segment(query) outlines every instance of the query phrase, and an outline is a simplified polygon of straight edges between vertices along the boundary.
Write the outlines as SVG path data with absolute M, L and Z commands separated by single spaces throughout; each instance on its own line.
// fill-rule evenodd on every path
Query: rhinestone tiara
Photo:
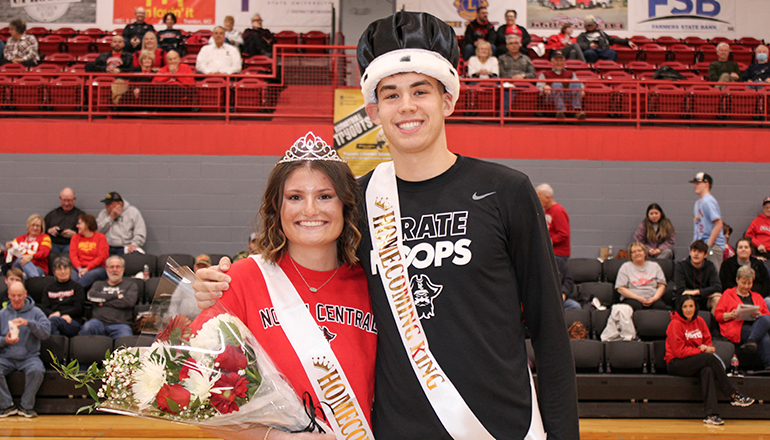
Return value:
M 329 161 L 347 163 L 346 161 L 341 159 L 334 148 L 329 146 L 322 138 L 315 136 L 311 130 L 305 136 L 298 139 L 291 148 L 287 150 L 282 158 L 276 164 L 300 161 Z

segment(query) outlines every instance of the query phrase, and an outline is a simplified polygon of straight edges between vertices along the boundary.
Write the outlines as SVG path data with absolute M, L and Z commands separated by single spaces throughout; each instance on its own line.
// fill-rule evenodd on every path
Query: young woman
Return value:
M 48 259 L 51 248 L 51 240 L 49 235 L 44 233 L 45 225 L 43 217 L 38 214 L 33 214 L 27 219 L 26 226 L 27 233 L 17 237 L 12 241 L 7 242 L 6 246 L 9 250 L 15 246 L 18 250 L 21 256 L 15 260 L 11 267 L 21 268 L 26 277 L 31 277 L 44 276 L 48 274 Z
M 648 257 L 654 259 L 673 259 L 673 248 L 675 241 L 675 230 L 669 219 L 667 219 L 662 209 L 656 202 L 647 207 L 646 215 L 644 220 L 639 226 L 634 234 L 634 240 L 644 245 Z
M 615 287 L 622 297 L 621 302 L 628 304 L 636 311 L 649 308 L 666 310 L 666 306 L 662 299 L 666 285 L 666 279 L 658 263 L 646 261 L 646 252 L 645 247 L 642 243 L 636 242 L 628 247 L 630 261 L 623 264 L 618 271 Z
M 770 370 L 770 312 L 763 298 L 758 294 L 752 291 L 753 283 L 755 276 L 754 270 L 744 265 L 737 272 L 737 286 L 726 290 L 721 297 L 713 314 L 719 324 L 721 334 L 733 343 L 743 343 L 742 348 L 758 353 L 764 364 L 766 370 Z M 758 306 L 759 310 L 754 315 L 755 321 L 739 319 L 738 309 L 741 304 Z
M 78 233 L 72 237 L 70 244 L 70 260 L 75 270 L 72 273 L 72 279 L 86 289 L 90 288 L 95 281 L 108 279 L 105 264 L 108 256 L 109 246 L 104 234 L 97 232 L 97 223 L 94 216 L 90 214 L 84 214 L 79 216 L 77 224 Z
M 301 361 L 311 355 L 293 345 L 291 330 L 301 328 L 302 324 L 299 320 L 284 319 L 281 304 L 287 298 L 293 298 L 307 305 L 307 321 L 311 323 L 311 337 L 326 338 L 347 379 L 361 409 L 361 424 L 368 427 L 373 396 L 376 334 L 364 271 L 357 262 L 356 251 L 361 235 L 358 229 L 358 203 L 359 192 L 355 178 L 349 168 L 325 142 L 309 133 L 306 137 L 299 139 L 276 166 L 270 175 L 260 211 L 261 226 L 256 245 L 257 254 L 235 262 L 227 272 L 232 281 L 220 300 L 223 305 L 243 321 L 287 378 L 299 395 L 308 393 L 325 408 L 324 396 L 317 392 L 310 372 L 305 370 Z M 266 428 L 243 434 L 246 438 L 271 439 L 306 437 L 325 438 L 316 434 L 290 434 Z M 194 331 L 211 313 L 214 308 L 203 311 L 193 324 Z M 341 431 L 331 423 L 339 438 L 345 438 Z M 233 433 L 217 432 L 231 439 Z M 203 268 L 198 275 L 205 279 L 205 273 Z M 281 288 L 269 287 L 281 283 Z
M 724 423 L 719 415 L 716 389 L 717 385 L 724 395 L 730 397 L 732 405 L 744 407 L 751 405 L 755 399 L 744 396 L 728 381 L 722 361 L 714 354 L 716 350 L 712 345 L 712 339 L 706 323 L 702 318 L 697 315 L 697 302 L 692 295 L 683 295 L 678 298 L 675 309 L 671 314 L 671 321 L 667 329 L 666 348 L 665 360 L 667 364 L 667 370 L 670 375 L 689 377 L 700 376 L 705 415 L 704 424 L 720 425 Z
M 487 40 L 480 40 L 476 47 L 476 55 L 471 57 L 468 62 L 468 76 L 476 78 L 495 78 L 499 76 L 499 70 L 498 59 L 492 55 L 492 46 Z
M 581 49 L 576 42 L 576 38 L 572 37 L 573 28 L 571 23 L 566 23 L 562 25 L 559 35 L 558 33 L 548 38 L 546 45 L 546 48 L 553 51 L 560 50 L 564 53 L 567 59 L 576 59 L 585 62 L 585 58 Z
M 166 24 L 167 28 L 158 32 L 157 35 L 159 47 L 167 52 L 171 50 L 175 50 L 181 52 L 184 45 L 184 39 L 181 31 L 173 28 L 177 21 L 177 16 L 170 12 L 165 14 L 163 21 Z
M 141 53 L 148 51 L 154 55 L 154 59 L 151 68 L 152 72 L 156 72 L 166 65 L 165 54 L 164 50 L 158 47 L 158 41 L 155 33 L 150 31 L 145 34 L 142 41 L 141 51 L 134 52 L 133 65 L 135 67 L 141 67 L 140 59 L 139 58 Z

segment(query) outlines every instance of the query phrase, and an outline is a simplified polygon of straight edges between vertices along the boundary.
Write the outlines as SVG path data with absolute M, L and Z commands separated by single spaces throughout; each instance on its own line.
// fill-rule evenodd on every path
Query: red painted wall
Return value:
M 770 132 L 765 128 L 673 127 L 648 127 L 557 125 L 516 125 L 448 124 L 447 129 L 450 149 L 460 154 L 483 158 L 638 161 L 725 162 L 770 162 Z M 298 138 L 311 130 L 331 142 L 333 129 L 331 124 L 305 121 L 237 121 L 228 123 L 217 121 L 97 120 L 93 121 L 4 119 L 0 121 L 0 153 L 59 154 L 212 155 L 253 155 L 279 156 Z

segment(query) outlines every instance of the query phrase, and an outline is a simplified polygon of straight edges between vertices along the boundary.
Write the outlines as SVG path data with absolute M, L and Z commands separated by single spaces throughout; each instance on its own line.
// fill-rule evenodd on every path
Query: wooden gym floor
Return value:
M 185 440 L 183 439 L 215 438 L 195 427 L 166 422 L 124 416 L 106 415 L 65 416 L 45 415 L 34 419 L 27 419 L 15 416 L 0 420 L 0 438 L 23 439 L 66 439 L 75 440 L 96 439 L 125 440 L 141 438 Z M 580 423 L 582 440 L 651 440 L 674 439 L 770 440 L 770 421 L 746 420 L 726 420 L 725 426 L 707 427 L 700 420 L 640 419 L 582 419 Z

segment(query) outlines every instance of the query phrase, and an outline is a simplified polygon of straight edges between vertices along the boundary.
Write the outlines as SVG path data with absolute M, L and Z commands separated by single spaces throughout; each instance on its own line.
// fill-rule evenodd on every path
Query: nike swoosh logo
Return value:
M 483 199 L 496 193 L 495 191 L 487 193 L 486 194 L 478 195 L 474 192 L 473 196 L 472 194 L 472 198 L 474 201 L 478 201 Z

